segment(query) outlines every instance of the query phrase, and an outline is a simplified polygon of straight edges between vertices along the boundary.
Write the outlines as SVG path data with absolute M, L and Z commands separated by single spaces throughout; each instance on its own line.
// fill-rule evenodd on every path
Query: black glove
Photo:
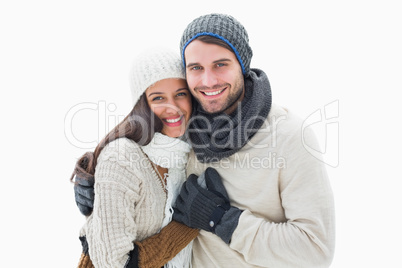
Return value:
M 223 185 L 220 176 L 214 168 L 208 168 L 204 173 L 207 189 L 202 188 L 197 182 L 197 176 L 193 174 L 190 175 L 186 182 L 183 183 L 180 194 L 177 198 L 174 210 L 173 219 L 193 228 L 197 228 L 214 233 L 227 243 L 229 243 L 232 235 L 238 224 L 239 218 L 242 212 L 240 209 L 231 206 L 226 190 Z
M 136 246 L 135 245 L 133 250 L 129 252 L 129 258 L 126 263 L 124 267 L 125 268 L 139 268 L 139 256 L 138 247 Z
M 77 176 L 75 178 L 74 192 L 75 194 L 75 200 L 78 207 L 81 213 L 86 216 L 90 215 L 92 213 L 94 201 L 94 179 L 93 177 L 86 179 L 81 178 Z

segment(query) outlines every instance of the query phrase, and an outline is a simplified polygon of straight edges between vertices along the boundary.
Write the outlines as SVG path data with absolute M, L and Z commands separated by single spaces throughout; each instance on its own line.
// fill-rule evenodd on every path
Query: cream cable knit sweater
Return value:
M 128 259 L 128 254 L 134 247 L 133 241 L 140 241 L 160 231 L 163 226 L 170 222 L 172 213 L 171 206 L 176 198 L 182 183 L 185 179 L 185 166 L 190 146 L 185 142 L 156 133 L 152 142 L 147 146 L 141 147 L 129 139 L 121 138 L 107 145 L 99 156 L 95 174 L 95 199 L 93 212 L 82 229 L 80 235 L 86 235 L 89 246 L 89 253 L 95 267 L 124 267 Z M 149 159 L 158 165 L 169 169 L 166 188 L 169 194 L 165 194 L 165 187 L 154 170 Z M 181 260 L 188 261 L 191 256 L 191 248 L 187 249 L 185 256 L 181 256 Z M 175 263 L 180 262 L 175 257 L 171 262 Z M 173 264 L 166 267 L 175 267 Z
M 193 267 L 243 267 L 308 268 L 329 267 L 334 253 L 335 237 L 335 213 L 332 191 L 324 163 L 309 153 L 306 147 L 319 148 L 315 135 L 309 127 L 303 128 L 303 121 L 285 108 L 273 104 L 266 123 L 242 149 L 231 157 L 218 162 L 205 164 L 198 162 L 193 152 L 190 153 L 186 173 L 199 175 L 208 167 L 215 167 L 220 174 L 232 205 L 244 210 L 240 218 L 229 245 L 225 244 L 219 237 L 209 232 L 201 231 L 193 243 Z

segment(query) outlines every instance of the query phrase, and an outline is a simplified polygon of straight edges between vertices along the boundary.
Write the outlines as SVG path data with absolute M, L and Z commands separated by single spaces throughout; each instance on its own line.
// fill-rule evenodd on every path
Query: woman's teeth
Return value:
M 166 122 L 171 123 L 175 123 L 179 121 L 180 121 L 181 117 L 179 117 L 175 119 L 165 119 Z

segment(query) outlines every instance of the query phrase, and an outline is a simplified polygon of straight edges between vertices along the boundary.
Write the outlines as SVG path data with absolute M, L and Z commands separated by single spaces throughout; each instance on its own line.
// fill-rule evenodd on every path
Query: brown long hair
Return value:
M 105 136 L 97 146 L 93 152 L 87 152 L 79 158 L 79 159 L 76 163 L 75 167 L 70 179 L 72 182 L 76 174 L 79 178 L 88 179 L 93 178 L 94 175 L 98 157 L 105 146 L 109 143 L 119 138 L 125 137 L 132 140 L 140 145 L 146 145 L 151 141 L 155 133 L 162 131 L 163 124 L 161 120 L 153 113 L 148 104 L 144 93 L 137 102 L 129 114 Z

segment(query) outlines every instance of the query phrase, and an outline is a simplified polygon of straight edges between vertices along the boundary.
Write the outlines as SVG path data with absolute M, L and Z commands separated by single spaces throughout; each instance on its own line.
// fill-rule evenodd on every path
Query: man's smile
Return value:
M 201 92 L 205 97 L 210 98 L 214 98 L 222 95 L 222 93 L 224 93 L 227 88 L 226 86 L 225 88 L 218 90 L 199 90 L 199 92 Z

